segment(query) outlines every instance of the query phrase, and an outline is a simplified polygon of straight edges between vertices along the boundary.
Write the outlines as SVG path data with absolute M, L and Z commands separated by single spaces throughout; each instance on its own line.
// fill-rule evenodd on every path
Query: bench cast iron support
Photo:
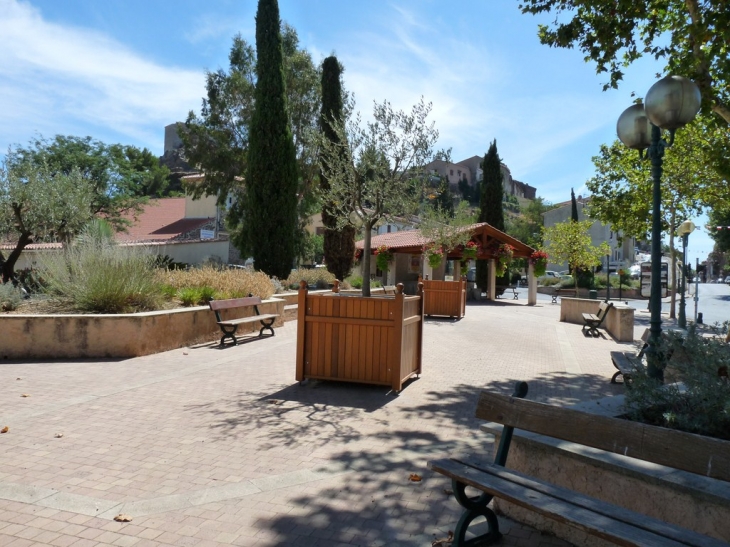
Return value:
M 465 494 L 466 484 L 453 479 L 451 484 L 455 499 L 465 510 L 456 526 L 452 546 L 456 547 L 476 547 L 480 545 L 491 545 L 501 538 L 497 517 L 493 510 L 487 507 L 493 498 L 492 494 L 484 493 L 478 496 L 470 497 Z M 499 446 L 495 457 L 494 464 L 504 466 L 506 462 L 514 428 L 510 426 L 504 426 Z M 466 540 L 467 529 L 477 517 L 484 517 L 488 525 L 488 531 L 484 534 Z M 522 398 L 526 397 L 528 390 L 527 382 L 517 382 L 513 397 Z

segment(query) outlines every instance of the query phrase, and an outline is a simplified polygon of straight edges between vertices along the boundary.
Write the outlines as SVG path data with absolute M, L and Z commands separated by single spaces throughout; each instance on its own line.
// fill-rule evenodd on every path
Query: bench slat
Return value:
M 260 297 L 256 296 L 257 297 L 248 297 L 223 300 L 213 300 L 209 302 L 210 309 L 215 311 L 216 310 L 244 307 L 263 304 Z
M 264 314 L 262 315 L 255 315 L 242 318 L 226 320 L 218 322 L 217 324 L 222 325 L 233 325 L 246 323 L 280 317 L 278 314 Z
M 725 543 L 634 512 L 548 483 L 542 482 L 523 474 L 494 465 L 477 466 L 450 459 L 429 461 L 428 467 L 439 473 L 561 522 L 569 524 L 596 536 L 624 546 L 663 547 L 697 546 L 706 547 L 720 547 Z
M 709 477 L 730 481 L 730 456 L 724 449 L 724 442 L 716 439 L 679 431 L 647 426 L 641 423 L 592 414 L 483 391 L 478 402 L 476 417 L 483 420 L 496 422 L 520 429 L 667 466 Z

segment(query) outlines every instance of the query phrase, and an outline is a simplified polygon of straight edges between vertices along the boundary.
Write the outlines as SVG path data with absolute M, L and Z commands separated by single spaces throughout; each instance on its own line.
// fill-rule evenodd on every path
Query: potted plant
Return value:
M 506 272 L 508 267 L 512 260 L 514 253 L 514 247 L 509 244 L 505 243 L 498 246 L 495 259 L 497 259 L 495 273 L 497 277 L 503 276 Z
M 433 246 L 429 246 L 424 250 L 429 264 L 432 269 L 436 269 L 440 266 L 443 259 L 444 253 L 442 247 Z
M 465 261 L 476 259 L 478 251 L 478 246 L 476 242 L 471 241 L 467 242 L 462 251 L 462 256 Z
M 337 286 L 327 295 L 308 294 L 306 287 L 299 289 L 296 380 L 310 378 L 384 384 L 397 391 L 407 378 L 420 373 L 423 320 L 422 292 L 414 296 L 404 295 L 402 284 L 394 296 L 371 297 L 370 286 L 371 258 L 374 253 L 377 265 L 387 267 L 392 258 L 389 249 L 371 253 L 372 229 L 383 219 L 407 216 L 416 212 L 430 178 L 425 167 L 433 158 L 438 133 L 427 119 L 432 106 L 421 101 L 410 112 L 396 111 L 386 102 L 374 106 L 373 121 L 361 126 L 359 116 L 352 123 L 322 115 L 321 122 L 335 138 L 321 133 L 317 141 L 320 149 L 319 166 L 329 185 L 319 191 L 322 202 L 328 204 L 338 226 L 354 226 L 362 235 L 362 296 L 341 296 Z M 384 351 L 372 351 L 372 347 L 382 347 Z

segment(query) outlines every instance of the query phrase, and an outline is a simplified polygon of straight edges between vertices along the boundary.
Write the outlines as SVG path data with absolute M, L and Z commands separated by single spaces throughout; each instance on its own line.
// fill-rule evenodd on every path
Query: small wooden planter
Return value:
M 424 315 L 429 316 L 447 316 L 457 318 L 461 318 L 465 315 L 466 299 L 466 279 L 463 277 L 456 281 L 439 281 L 426 279 L 422 281 L 424 288 Z
M 400 391 L 406 379 L 421 373 L 423 313 L 422 285 L 417 296 L 406 296 L 403 292 L 403 285 L 399 284 L 396 296 L 368 297 L 339 295 L 337 282 L 331 294 L 309 294 L 305 285 L 300 287 L 298 305 L 297 357 L 296 380 L 301 381 L 308 378 L 315 379 L 347 381 L 391 386 L 394 391 Z

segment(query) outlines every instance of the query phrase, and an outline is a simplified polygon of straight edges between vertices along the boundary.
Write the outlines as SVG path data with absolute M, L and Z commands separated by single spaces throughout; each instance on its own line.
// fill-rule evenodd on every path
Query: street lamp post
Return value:
M 686 329 L 685 298 L 686 284 L 686 252 L 689 235 L 694 231 L 695 227 L 694 223 L 688 220 L 679 225 L 678 232 L 682 239 L 682 246 L 683 250 L 682 259 L 682 275 L 681 284 L 680 305 L 678 321 L 678 326 L 683 329 Z
M 606 273 L 607 277 L 606 294 L 606 302 L 610 301 L 610 254 L 606 254 Z
M 653 186 L 652 196 L 651 263 L 650 330 L 647 352 L 647 372 L 650 377 L 663 381 L 663 366 L 658 350 L 661 334 L 661 194 L 661 180 L 664 150 L 673 144 L 675 131 L 693 120 L 699 110 L 701 103 L 701 95 L 696 85 L 688 79 L 678 76 L 667 76 L 654 84 L 646 94 L 645 104 L 635 104 L 625 110 L 618 119 L 617 126 L 618 137 L 627 147 L 640 150 L 640 155 L 645 148 L 650 161 Z M 669 143 L 662 138 L 662 130 L 669 130 L 670 138 Z

